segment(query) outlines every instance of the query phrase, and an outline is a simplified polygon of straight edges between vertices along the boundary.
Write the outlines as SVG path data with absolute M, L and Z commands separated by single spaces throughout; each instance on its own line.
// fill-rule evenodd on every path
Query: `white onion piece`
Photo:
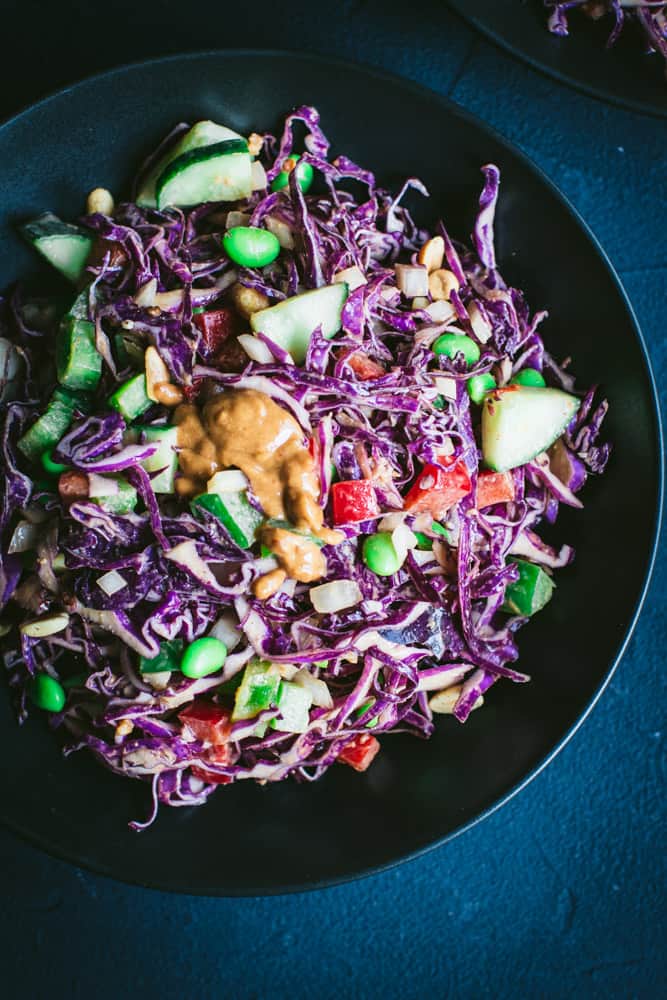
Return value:
M 237 617 L 234 613 L 228 612 L 219 617 L 209 632 L 209 636 L 216 638 L 223 642 L 228 652 L 234 649 L 239 643 L 241 639 L 241 633 Z
M 39 527 L 26 520 L 20 520 L 13 533 L 8 549 L 8 554 L 22 553 L 30 550 L 34 548 L 40 533 Z
M 428 272 L 426 268 L 420 265 L 409 265 L 397 264 L 394 266 L 397 286 L 405 297 L 411 299 L 417 297 L 427 297 L 429 293 L 428 280 Z
M 119 485 L 117 480 L 92 472 L 88 474 L 88 493 L 89 497 L 106 497 L 116 495 L 119 491 Z
M 304 667 L 299 670 L 295 675 L 293 679 L 295 683 L 307 690 L 311 695 L 313 704 L 318 707 L 327 708 L 333 708 L 333 700 L 330 692 L 325 682 L 312 676 L 312 674 Z
M 254 160 L 251 165 L 251 182 L 253 191 L 266 189 L 268 183 L 265 169 L 259 160 Z
M 393 512 L 386 515 L 378 522 L 377 531 L 386 531 L 393 532 L 397 527 L 403 523 L 407 515 L 403 512 Z
M 69 614 L 64 612 L 52 615 L 30 622 L 25 623 L 20 626 L 20 631 L 25 635 L 34 638 L 42 638 L 62 631 L 68 626 L 69 620 Z
M 271 364 L 275 363 L 275 359 L 267 344 L 250 334 L 242 334 L 237 339 L 239 343 L 251 360 L 261 364 Z
M 425 309 L 429 304 L 429 299 L 423 296 L 412 298 L 411 309 L 414 311 L 421 310 Z
M 434 384 L 439 394 L 443 396 L 446 400 L 455 401 L 456 399 L 456 393 L 457 383 L 455 379 L 445 376 L 436 376 L 434 379 Z
M 294 236 L 291 228 L 283 220 L 268 215 L 263 221 L 267 230 L 277 237 L 280 246 L 284 249 L 293 250 L 295 246 Z
M 368 283 L 360 267 L 354 265 L 337 272 L 333 277 L 333 283 L 346 283 L 351 291 Z
M 310 589 L 309 594 L 313 606 L 318 613 L 323 614 L 334 613 L 347 608 L 355 606 L 362 601 L 362 594 L 357 583 L 353 580 L 345 579 L 331 582 Z
M 481 344 L 485 344 L 490 338 L 492 334 L 492 330 L 475 302 L 472 302 L 467 308 L 468 314 L 473 331 L 477 339 Z
M 111 570 L 97 579 L 97 584 L 108 596 L 112 596 L 127 586 L 127 582 L 121 574 L 115 570 Z
M 150 307 L 155 304 L 157 289 L 157 279 L 151 278 L 141 287 L 134 297 L 135 304 L 141 307 Z
M 439 323 L 444 322 L 448 322 L 455 317 L 456 313 L 455 309 L 449 301 L 442 300 L 438 300 L 426 305 L 425 310 L 433 321 Z
M 391 537 L 392 544 L 402 564 L 405 560 L 409 550 L 416 548 L 418 541 L 414 533 L 405 523 L 400 523 L 393 531 Z
M 241 470 L 235 469 L 226 470 L 217 472 L 207 481 L 207 492 L 212 493 L 226 493 L 233 492 L 235 493 L 247 490 L 249 484 L 248 480 Z
M 415 549 L 412 553 L 412 557 L 417 564 L 420 567 L 430 562 L 436 562 L 435 556 L 432 550 L 423 550 Z

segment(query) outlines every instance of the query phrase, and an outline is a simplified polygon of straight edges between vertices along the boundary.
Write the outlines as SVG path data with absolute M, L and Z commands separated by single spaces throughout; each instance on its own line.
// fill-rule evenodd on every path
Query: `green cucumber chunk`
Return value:
M 175 640 L 165 641 L 160 644 L 160 650 L 156 657 L 152 658 L 140 657 L 140 673 L 157 673 L 167 671 L 174 671 L 179 669 L 183 650 L 183 642 L 180 638 Z
M 308 690 L 296 684 L 283 680 L 280 684 L 277 697 L 277 704 L 280 710 L 280 716 L 269 721 L 270 728 L 283 732 L 301 733 L 307 730 L 309 722 L 309 710 L 312 704 L 312 697 Z
M 22 234 L 47 261 L 70 281 L 76 283 L 83 272 L 92 247 L 92 239 L 80 228 L 63 222 L 51 212 L 47 212 L 20 227 Z
M 45 411 L 18 441 L 18 447 L 27 458 L 37 462 L 42 454 L 57 445 L 63 435 L 71 424 L 75 410 L 86 412 L 88 408 L 87 399 L 79 394 L 60 387 L 55 389 Z
M 151 207 L 156 207 L 156 182 L 170 163 L 188 151 L 230 140 L 242 138 L 239 134 L 228 128 L 217 124 L 209 120 L 205 120 L 196 123 L 186 132 L 176 142 L 155 165 L 143 181 L 136 200 L 139 205 Z
M 157 203 L 159 208 L 171 205 L 187 207 L 206 202 L 235 201 L 249 197 L 252 190 L 251 160 L 245 140 L 231 139 L 212 145 L 188 151 L 169 163 L 157 181 L 156 186 Z
M 259 660 L 253 660 L 246 666 L 241 683 L 236 691 L 234 708 L 232 714 L 232 721 L 238 721 L 252 718 L 262 711 L 269 708 L 276 702 L 281 681 L 277 668 L 273 664 Z
M 551 599 L 555 585 L 552 579 L 543 568 L 524 560 L 514 559 L 512 561 L 519 570 L 519 579 L 506 587 L 505 598 L 501 610 L 512 614 L 524 616 L 531 616 L 543 608 Z
M 321 327 L 323 336 L 329 340 L 340 330 L 343 307 L 348 295 L 348 285 L 343 282 L 326 286 L 291 297 L 273 306 L 255 313 L 251 316 L 250 323 L 253 332 L 262 333 L 279 346 L 289 352 L 296 364 L 302 364 L 305 360 L 311 336 L 317 326 Z
M 484 459 L 488 467 L 499 472 L 507 471 L 528 462 L 538 454 L 546 450 L 562 433 L 578 410 L 580 402 L 577 398 L 559 389 L 517 385 L 493 391 L 486 396 L 482 408 L 482 450 Z
M 174 492 L 174 483 L 178 462 L 176 449 L 178 444 L 178 429 L 174 426 L 159 427 L 143 426 L 138 426 L 133 429 L 141 433 L 145 442 L 158 442 L 158 449 L 140 464 L 148 474 L 157 473 L 151 477 L 151 485 L 154 492 L 170 494 Z
M 65 318 L 58 333 L 56 348 L 56 360 L 58 381 L 69 389 L 94 391 L 98 384 L 102 373 L 102 358 L 96 349 L 95 326 L 91 321 L 70 316 Z
M 202 509 L 208 511 L 221 521 L 231 537 L 241 548 L 248 549 L 255 543 L 257 530 L 264 520 L 264 515 L 253 507 L 249 502 L 244 492 L 230 493 L 223 494 L 205 493 L 194 498 L 191 504 L 191 509 L 195 515 Z
M 153 405 L 146 392 L 146 380 L 145 373 L 141 372 L 124 383 L 109 396 L 108 403 L 129 422 L 135 419 Z
M 95 477 L 95 495 L 90 495 L 89 500 L 108 512 L 116 514 L 125 514 L 130 513 L 135 509 L 137 502 L 137 491 L 133 486 L 121 477 L 106 475 Z M 105 487 L 108 483 L 109 493 L 105 492 Z

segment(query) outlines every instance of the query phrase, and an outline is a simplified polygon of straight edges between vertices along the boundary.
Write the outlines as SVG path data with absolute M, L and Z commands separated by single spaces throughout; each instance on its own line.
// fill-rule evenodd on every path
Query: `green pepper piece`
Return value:
M 519 579 L 506 587 L 504 604 L 500 610 L 513 614 L 524 616 L 531 616 L 543 608 L 550 601 L 555 586 L 552 579 L 541 567 L 521 559 L 512 559 L 519 571 Z
M 154 673 L 178 670 L 180 666 L 180 662 L 183 648 L 183 641 L 179 639 L 161 642 L 159 652 L 156 657 L 152 658 L 140 657 L 140 673 Z
M 260 712 L 271 707 L 276 702 L 281 679 L 276 667 L 267 661 L 253 660 L 246 666 L 241 683 L 236 692 L 232 720 L 237 721 L 254 717 Z

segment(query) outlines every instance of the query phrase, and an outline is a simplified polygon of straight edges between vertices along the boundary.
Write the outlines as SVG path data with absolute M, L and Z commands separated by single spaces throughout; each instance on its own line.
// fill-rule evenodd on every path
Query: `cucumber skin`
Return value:
M 77 283 L 83 271 L 92 246 L 92 239 L 83 229 L 64 222 L 52 213 L 47 212 L 20 227 L 21 233 L 50 264 L 71 282 Z M 48 249 L 53 242 L 54 246 L 65 240 L 78 243 L 77 251 L 69 261 L 62 261 Z
M 158 442 L 159 446 L 156 452 L 140 464 L 149 473 L 158 472 L 157 476 L 151 477 L 151 485 L 154 493 L 161 493 L 172 494 L 174 490 L 174 481 L 178 465 L 178 457 L 175 449 L 178 442 L 178 428 L 172 425 L 161 427 L 140 426 L 134 429 L 139 433 L 143 433 L 145 442 Z
M 63 323 L 58 335 L 56 349 L 57 371 L 59 383 L 69 389 L 87 391 L 93 391 L 99 383 L 102 372 L 102 358 L 95 347 L 95 326 L 91 321 L 70 317 Z
M 514 386 L 493 391 L 486 396 L 482 411 L 482 449 L 485 466 L 497 472 L 505 472 L 525 464 L 552 445 L 568 426 L 579 408 L 581 401 L 562 390 L 528 386 Z M 516 410 L 516 404 L 519 399 L 523 402 L 533 400 L 542 404 L 545 398 L 553 400 L 556 393 L 562 398 L 564 407 L 567 401 L 568 412 L 562 413 L 559 422 L 553 425 L 545 436 L 539 439 L 539 446 L 535 445 L 518 457 L 504 460 L 496 455 L 498 451 L 508 451 L 507 441 L 498 441 L 498 432 L 488 421 L 497 419 L 492 407 L 501 408 L 508 392 L 512 393 L 509 402 L 512 409 Z M 537 412 L 533 418 L 539 420 Z
M 144 207 L 157 208 L 156 185 L 159 178 L 170 163 L 189 150 L 205 147 L 224 140 L 220 135 L 221 131 L 226 133 L 225 139 L 242 138 L 239 134 L 225 126 L 220 126 L 209 120 L 203 120 L 196 123 L 180 136 L 175 143 L 155 164 L 148 175 L 143 179 L 142 186 L 135 199 L 137 204 Z M 211 135 L 217 133 L 217 137 L 211 140 Z
M 180 204 L 180 202 L 173 203 L 168 200 L 164 193 L 172 182 L 187 170 L 191 169 L 199 164 L 204 164 L 213 159 L 242 154 L 248 157 L 248 191 L 244 194 L 239 194 L 230 199 L 220 198 L 209 199 L 201 197 L 184 207 L 206 201 L 236 201 L 251 194 L 250 182 L 250 158 L 246 141 L 242 139 L 230 139 L 222 142 L 200 147 L 187 151 L 168 163 L 156 183 L 156 196 L 157 206 L 161 209 L 171 204 Z

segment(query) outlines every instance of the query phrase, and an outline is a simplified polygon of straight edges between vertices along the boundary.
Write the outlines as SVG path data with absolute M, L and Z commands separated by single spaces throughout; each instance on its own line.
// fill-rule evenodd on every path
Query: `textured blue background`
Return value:
M 640 624 L 610 687 L 586 724 L 549 768 L 505 808 L 457 840 L 419 860 L 362 882 L 307 895 L 260 900 L 211 900 L 177 897 L 118 885 L 54 861 L 0 831 L 4 906 L 0 907 L 3 979 L 13 985 L 11 996 L 182 997 L 424 997 L 656 997 L 664 994 L 665 762 L 662 740 L 664 718 L 667 574 L 660 558 Z M 399 13 L 378 0 L 319 5 L 254 3 L 233 14 L 225 3 L 208 13 L 175 2 L 115 3 L 107 31 L 90 5 L 66 0 L 43 12 L 37 0 L 25 0 L 14 22 L 16 52 L 31 51 L 30 70 L 17 74 L 11 60 L 0 70 L 0 111 L 5 113 L 65 82 L 120 62 L 191 48 L 258 46 L 321 51 L 392 70 L 446 94 L 502 131 L 548 172 L 591 225 L 622 277 L 644 330 L 660 387 L 667 381 L 667 354 L 665 344 L 667 123 L 605 106 L 536 75 L 475 36 L 439 3 L 414 0 Z M 42 18 L 38 39 L 34 34 L 35 16 Z

